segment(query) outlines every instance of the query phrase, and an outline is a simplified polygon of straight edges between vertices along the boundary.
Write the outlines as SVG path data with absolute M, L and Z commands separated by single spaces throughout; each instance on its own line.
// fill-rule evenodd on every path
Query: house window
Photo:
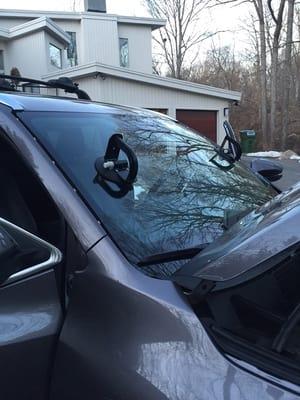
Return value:
M 0 50 L 0 71 L 4 71 L 4 51 L 2 50 Z
M 120 59 L 120 66 L 125 67 L 129 67 L 129 52 L 128 39 L 126 38 L 119 38 Z
M 61 49 L 50 43 L 49 46 L 50 64 L 58 68 L 62 68 L 62 58 Z
M 69 34 L 71 42 L 70 43 L 67 48 L 67 64 L 69 67 L 76 66 L 78 63 L 77 49 L 76 36 L 76 32 L 73 32 L 67 31 L 68 35 Z

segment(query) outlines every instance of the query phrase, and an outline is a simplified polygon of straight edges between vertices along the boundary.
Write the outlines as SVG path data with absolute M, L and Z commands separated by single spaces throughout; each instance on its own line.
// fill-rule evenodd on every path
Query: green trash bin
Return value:
M 253 130 L 242 130 L 241 132 L 240 130 L 240 135 L 242 151 L 244 153 L 251 153 L 255 151 L 256 137 L 256 132 Z

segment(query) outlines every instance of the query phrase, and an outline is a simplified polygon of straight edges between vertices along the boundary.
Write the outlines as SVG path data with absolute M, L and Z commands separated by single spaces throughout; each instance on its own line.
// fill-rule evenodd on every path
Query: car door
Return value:
M 7 400 L 24 399 L 47 399 L 52 362 L 58 334 L 62 320 L 62 310 L 59 298 L 54 269 L 59 267 L 62 256 L 59 250 L 36 236 L 5 220 L 0 217 L 0 374 L 1 398 Z

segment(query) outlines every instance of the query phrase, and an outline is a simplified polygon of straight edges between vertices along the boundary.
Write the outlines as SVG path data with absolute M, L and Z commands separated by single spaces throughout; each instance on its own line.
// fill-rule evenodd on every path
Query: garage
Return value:
M 217 140 L 217 111 L 191 110 L 182 110 L 176 109 L 176 119 L 181 122 L 203 134 L 212 140 L 216 142 Z
M 228 119 L 228 109 L 231 103 L 239 101 L 240 93 L 185 81 L 148 74 L 104 65 L 98 63 L 93 65 L 74 67 L 63 74 L 78 83 L 82 89 L 88 93 L 92 99 L 106 103 L 120 104 L 148 109 L 168 115 L 195 129 L 221 145 L 224 137 L 223 122 Z M 55 79 L 59 77 L 59 72 L 44 75 L 44 79 Z M 96 73 L 98 78 L 94 79 Z

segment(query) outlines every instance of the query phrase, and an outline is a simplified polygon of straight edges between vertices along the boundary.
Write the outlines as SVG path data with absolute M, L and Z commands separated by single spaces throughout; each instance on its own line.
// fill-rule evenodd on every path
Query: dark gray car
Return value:
M 0 97 L 0 345 L 0 369 L 1 399 L 112 399 L 117 400 L 164 399 L 294 399 L 300 395 L 300 252 L 300 186 L 280 194 L 263 178 L 229 157 L 207 139 L 167 117 L 143 110 L 69 99 L 2 93 Z

